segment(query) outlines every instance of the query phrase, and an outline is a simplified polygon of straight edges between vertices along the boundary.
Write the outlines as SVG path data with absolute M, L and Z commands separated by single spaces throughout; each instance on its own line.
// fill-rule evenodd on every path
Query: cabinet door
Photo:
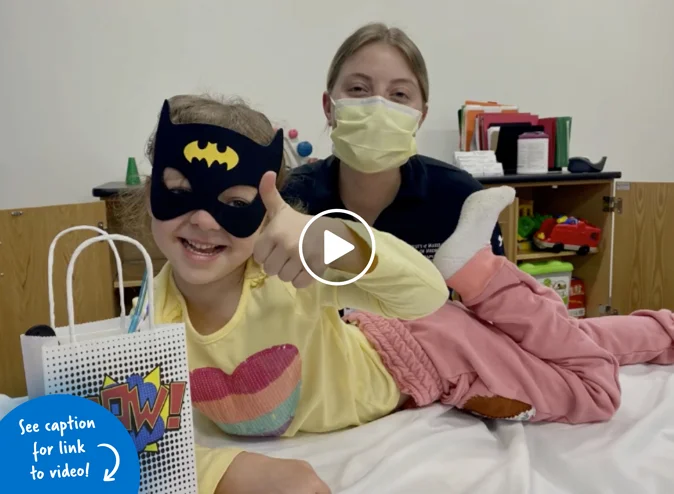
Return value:
M 663 308 L 674 310 L 674 183 L 617 182 L 616 187 L 616 199 L 622 202 L 620 211 L 616 211 L 615 220 L 613 275 L 611 306 L 623 315 L 641 309 L 657 310 Z
M 24 396 L 26 391 L 19 335 L 35 324 L 49 324 L 48 288 L 47 283 L 47 261 L 49 246 L 54 236 L 64 229 L 78 225 L 106 226 L 105 204 L 101 202 L 94 203 L 0 211 L 0 393 L 12 396 Z M 75 318 L 78 323 L 110 318 L 116 315 L 109 247 L 104 242 L 90 246 L 78 258 L 74 278 Z M 65 274 L 68 261 L 77 245 L 94 234 L 90 232 L 73 232 L 60 240 L 55 252 L 54 273 L 56 326 L 67 325 L 65 291 Z
M 517 263 L 517 257 L 518 251 L 517 236 L 519 203 L 519 199 L 516 197 L 512 204 L 505 208 L 499 218 L 499 225 L 501 230 L 503 246 L 507 257 L 512 263 Z

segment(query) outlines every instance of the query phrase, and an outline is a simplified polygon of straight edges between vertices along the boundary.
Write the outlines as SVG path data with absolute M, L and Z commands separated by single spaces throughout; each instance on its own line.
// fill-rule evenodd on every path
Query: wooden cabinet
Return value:
M 564 174 L 532 177 L 516 176 L 485 178 L 481 180 L 487 188 L 507 184 L 516 190 L 516 201 L 503 212 L 500 219 L 505 249 L 510 260 L 515 263 L 560 258 L 575 265 L 573 275 L 583 280 L 586 288 L 586 310 L 589 317 L 614 314 L 628 314 L 638 309 L 674 309 L 674 200 L 674 183 L 641 183 L 619 182 L 620 173 L 608 173 L 581 175 Z M 602 239 L 599 252 L 582 256 L 572 252 L 517 252 L 517 227 L 520 201 L 532 200 L 535 212 L 543 214 L 561 214 L 583 218 L 602 229 Z
M 38 324 L 49 324 L 47 273 L 49 246 L 54 237 L 62 230 L 77 225 L 88 225 L 106 228 L 107 224 L 105 204 L 99 202 L 92 203 L 10 210 L 0 210 L 0 393 L 15 397 L 26 396 L 26 391 L 20 337 L 29 328 Z M 84 251 L 78 258 L 74 274 L 74 307 L 76 324 L 116 317 L 119 311 L 112 288 L 111 257 L 108 244 L 95 244 Z M 66 268 L 72 253 L 81 242 L 95 234 L 88 232 L 74 232 L 61 238 L 55 251 L 54 264 L 54 284 L 56 324 L 61 327 L 67 324 L 65 282 Z

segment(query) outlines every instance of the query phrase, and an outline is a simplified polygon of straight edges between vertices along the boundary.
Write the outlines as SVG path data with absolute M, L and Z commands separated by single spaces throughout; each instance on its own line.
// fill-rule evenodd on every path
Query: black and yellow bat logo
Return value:
M 227 170 L 233 169 L 239 162 L 239 156 L 229 145 L 224 152 L 218 151 L 217 144 L 215 143 L 208 142 L 204 149 L 200 148 L 198 141 L 192 141 L 184 147 L 184 155 L 188 162 L 192 162 L 193 159 L 201 160 L 205 160 L 209 168 L 215 163 L 227 166 Z

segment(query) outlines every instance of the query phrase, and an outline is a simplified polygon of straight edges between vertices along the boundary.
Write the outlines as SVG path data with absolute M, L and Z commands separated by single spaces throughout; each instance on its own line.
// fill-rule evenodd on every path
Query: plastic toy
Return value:
M 561 216 L 558 218 L 548 218 L 543 222 L 533 238 L 534 244 L 540 249 L 548 249 L 554 252 L 560 252 L 564 250 L 576 251 L 580 255 L 584 255 L 597 252 L 601 238 L 601 229 L 594 226 L 584 220 L 565 216 Z
M 517 250 L 520 254 L 533 252 L 534 251 L 533 244 L 531 240 L 518 240 L 517 245 Z
M 541 215 L 537 214 L 533 216 L 522 216 L 518 218 L 518 241 L 522 241 L 529 240 L 533 234 L 539 230 L 542 224 L 546 219 L 547 219 L 552 217 L 548 215 Z
M 523 199 L 519 201 L 519 217 L 534 217 L 534 204 L 532 200 L 523 200 Z
M 531 252 L 533 249 L 531 238 L 535 232 L 539 229 L 542 223 L 548 216 L 543 216 L 538 214 L 534 214 L 534 204 L 532 200 L 520 200 L 519 205 L 518 225 L 517 234 L 517 246 L 518 252 L 523 253 Z
M 310 163 L 317 160 L 310 157 L 313 151 L 313 147 L 311 143 L 307 141 L 299 141 L 299 132 L 295 129 L 290 129 L 284 137 L 285 147 L 287 153 L 290 159 L 289 167 L 294 168 L 307 163 Z
M 518 230 L 517 228 L 518 235 L 518 241 L 523 241 L 529 239 L 533 233 L 537 230 L 536 224 L 533 218 L 529 216 L 521 216 L 518 220 Z
M 126 185 L 140 185 L 141 182 L 137 166 L 136 161 L 134 157 L 129 157 L 127 163 L 126 177 L 125 181 Z

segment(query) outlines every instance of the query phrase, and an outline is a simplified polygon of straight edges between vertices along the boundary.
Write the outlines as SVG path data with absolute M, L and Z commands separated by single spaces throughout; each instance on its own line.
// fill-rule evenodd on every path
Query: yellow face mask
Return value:
M 409 158 L 417 153 L 415 135 L 419 127 L 421 112 L 410 107 L 392 102 L 380 96 L 365 98 L 346 98 L 333 101 L 335 122 L 336 124 L 331 133 L 334 155 L 347 165 L 363 173 L 374 173 L 402 166 Z

